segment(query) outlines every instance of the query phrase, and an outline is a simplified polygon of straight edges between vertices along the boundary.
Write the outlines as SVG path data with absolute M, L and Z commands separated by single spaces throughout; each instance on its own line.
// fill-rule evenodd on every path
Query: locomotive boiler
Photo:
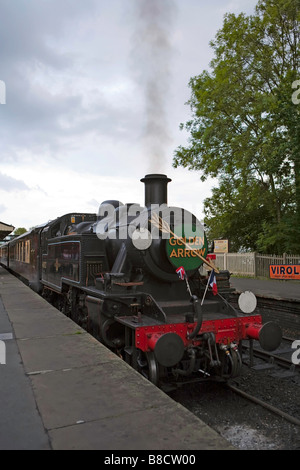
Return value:
M 166 175 L 150 174 L 141 180 L 145 186 L 145 204 L 124 204 L 115 200 L 104 201 L 100 206 L 98 214 L 75 213 L 65 215 L 36 228 L 1 247 L 1 263 L 26 280 L 30 286 L 50 300 L 67 315 L 71 317 L 108 347 L 112 349 L 129 364 L 157 385 L 194 379 L 220 378 L 225 379 L 238 375 L 241 368 L 241 346 L 243 340 L 252 339 L 258 340 L 264 349 L 272 350 L 277 348 L 281 340 L 281 330 L 274 321 L 263 324 L 261 316 L 253 312 L 245 314 L 231 305 L 231 297 L 234 290 L 230 286 L 230 272 L 217 270 L 209 258 L 207 239 L 202 225 L 195 216 L 182 208 L 168 206 L 167 187 L 170 180 Z

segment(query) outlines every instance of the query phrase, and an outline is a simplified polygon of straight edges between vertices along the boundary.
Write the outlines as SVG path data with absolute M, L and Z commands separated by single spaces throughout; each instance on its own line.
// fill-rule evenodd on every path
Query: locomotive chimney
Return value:
M 145 183 L 145 206 L 148 207 L 152 204 L 156 204 L 160 205 L 163 204 L 167 204 L 167 184 L 172 180 L 163 174 L 148 174 L 140 181 Z

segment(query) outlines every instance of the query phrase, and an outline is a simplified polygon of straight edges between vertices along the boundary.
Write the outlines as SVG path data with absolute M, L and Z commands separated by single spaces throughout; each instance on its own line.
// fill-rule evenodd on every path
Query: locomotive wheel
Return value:
M 144 353 L 143 351 L 139 350 L 138 351 L 137 364 L 137 368 L 138 372 L 142 374 L 145 378 L 153 383 L 153 384 L 158 385 L 159 375 L 159 371 L 158 364 L 156 360 L 153 352 Z
M 120 348 L 124 346 L 124 329 L 121 324 L 117 322 L 112 318 L 108 318 L 100 322 L 100 335 L 101 341 L 107 346 L 111 348 Z

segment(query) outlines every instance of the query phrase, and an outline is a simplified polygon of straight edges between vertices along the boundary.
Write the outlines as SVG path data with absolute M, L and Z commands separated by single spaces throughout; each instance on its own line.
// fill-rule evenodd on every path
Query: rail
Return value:
M 273 413 L 276 414 L 295 425 L 300 426 L 300 420 L 277 408 L 270 404 L 251 395 L 235 386 L 235 385 L 228 383 L 227 386 L 230 390 L 246 399 L 251 401 L 263 407 Z

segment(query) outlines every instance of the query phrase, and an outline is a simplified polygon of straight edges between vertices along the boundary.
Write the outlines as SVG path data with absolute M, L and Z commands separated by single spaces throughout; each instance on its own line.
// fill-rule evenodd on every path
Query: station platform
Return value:
M 253 292 L 256 296 L 261 297 L 270 298 L 278 300 L 282 300 L 294 302 L 300 302 L 300 281 L 288 280 L 275 280 L 269 279 L 263 280 L 259 279 L 249 278 L 236 277 L 232 276 L 230 279 L 230 285 L 236 289 L 238 293 L 242 292 L 249 291 Z
M 0 366 L 0 450 L 7 450 L 161 450 L 233 450 L 232 445 L 186 409 L 148 381 L 71 320 L 49 304 L 41 297 L 0 266 L 0 334 L 1 346 L 6 346 L 5 357 L 1 349 Z

